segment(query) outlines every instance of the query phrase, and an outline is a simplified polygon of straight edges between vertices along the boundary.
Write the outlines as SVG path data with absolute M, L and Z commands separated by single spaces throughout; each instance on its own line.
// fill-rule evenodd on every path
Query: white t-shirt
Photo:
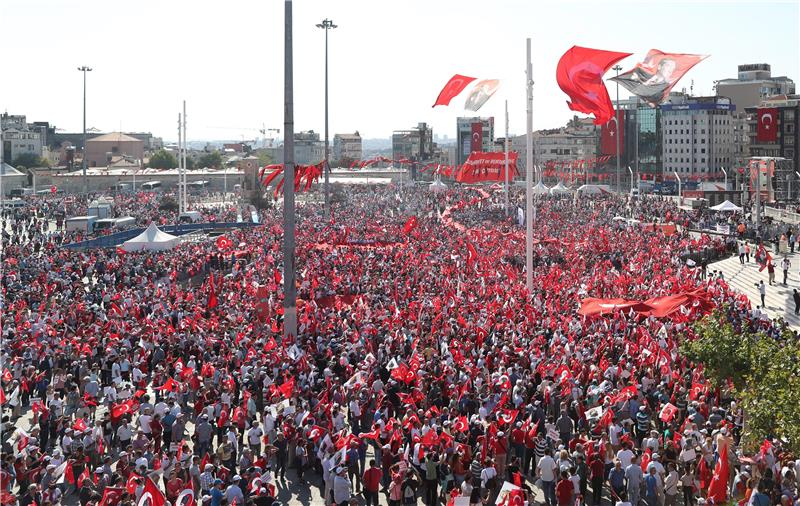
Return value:
M 151 434 L 151 430 L 150 425 L 152 418 L 151 416 L 146 414 L 141 414 L 138 419 L 139 424 L 144 434 Z
M 623 469 L 626 469 L 631 463 L 632 458 L 634 457 L 634 453 L 628 449 L 625 449 L 618 451 L 617 456 L 621 463 Z
M 550 456 L 546 455 L 541 458 L 537 464 L 537 469 L 539 473 L 540 478 L 544 481 L 550 482 L 555 481 L 556 477 L 556 465 L 555 460 Z
M 483 469 L 481 473 L 481 484 L 484 489 L 486 487 L 489 480 L 497 476 L 497 472 L 494 467 L 489 467 Z
M 248 439 L 250 445 L 260 444 L 260 439 L 263 433 L 260 427 L 253 427 L 247 431 Z

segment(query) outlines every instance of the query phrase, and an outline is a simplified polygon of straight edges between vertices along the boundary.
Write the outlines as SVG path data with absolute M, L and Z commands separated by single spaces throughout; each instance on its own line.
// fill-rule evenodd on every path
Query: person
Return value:
M 631 464 L 625 469 L 625 475 L 627 495 L 628 501 L 633 505 L 638 505 L 644 478 L 642 468 L 638 461 L 638 457 L 634 456 L 631 460 Z
M 795 304 L 795 308 L 794 313 L 796 315 L 800 314 L 800 294 L 797 289 L 793 289 L 793 299 Z
M 593 453 L 591 458 L 590 469 L 590 476 L 592 491 L 592 506 L 599 506 L 602 498 L 602 491 L 606 467 L 602 456 L 598 453 Z
M 347 469 L 344 467 L 338 467 L 336 470 L 336 474 L 333 481 L 333 494 L 334 504 L 338 506 L 349 506 L 351 495 L 351 483 L 347 476 Z
M 552 456 L 552 451 L 549 447 L 544 449 L 544 456 L 538 460 L 536 467 L 536 476 L 541 481 L 541 485 L 545 500 L 545 506 L 556 506 L 557 501 L 555 491 L 556 481 L 558 468 L 556 463 Z
M 769 285 L 772 286 L 775 281 L 775 266 L 771 260 L 767 260 L 767 265 L 768 277 Z
M 210 506 L 221 506 L 222 502 L 225 497 L 224 484 L 221 479 L 215 479 L 212 487 L 210 491 Z
M 766 287 L 763 280 L 760 280 L 758 284 L 755 285 L 758 289 L 760 295 L 761 305 L 762 307 L 766 307 L 765 302 L 766 291 Z
M 239 485 L 241 481 L 241 477 L 239 475 L 235 475 L 232 477 L 232 481 L 225 491 L 225 498 L 228 504 L 230 505 L 234 503 L 244 505 L 244 495 L 242 490 Z
M 421 482 L 417 478 L 417 473 L 412 466 L 406 472 L 405 478 L 401 484 L 402 498 L 402 505 L 417 505 L 417 490 Z
M 679 482 L 679 477 L 677 471 L 677 465 L 673 462 L 668 462 L 667 467 L 668 472 L 664 484 L 664 506 L 676 506 L 679 489 L 678 490 Z
M 788 277 L 789 270 L 791 266 L 791 262 L 788 257 L 789 256 L 785 256 L 782 261 L 781 268 L 782 266 L 783 274 L 783 285 L 785 286 L 787 285 Z
M 750 503 L 754 506 L 769 506 L 773 504 L 771 499 L 769 495 L 764 492 L 771 489 L 767 480 L 762 478 L 758 484 L 757 490 L 753 492 L 750 499 Z
M 561 471 L 560 475 L 560 479 L 557 484 L 555 492 L 556 494 L 558 506 L 568 506 L 573 503 L 574 491 L 574 487 L 568 471 Z
M 745 263 L 745 247 L 743 242 L 739 242 L 738 245 L 738 252 L 740 263 L 740 264 L 744 265 Z
M 750 261 L 750 257 L 751 249 L 749 243 L 745 242 L 745 258 L 747 263 L 751 262 Z
M 365 470 L 362 479 L 365 499 L 367 506 L 373 505 L 378 506 L 378 494 L 380 489 L 381 481 L 383 474 L 382 470 L 377 466 L 375 458 L 369 461 L 369 468 Z
M 648 467 L 648 474 L 643 478 L 645 493 L 645 500 L 648 506 L 657 506 L 659 503 L 659 499 L 661 491 L 661 484 L 659 476 L 658 477 L 656 467 L 651 464 Z

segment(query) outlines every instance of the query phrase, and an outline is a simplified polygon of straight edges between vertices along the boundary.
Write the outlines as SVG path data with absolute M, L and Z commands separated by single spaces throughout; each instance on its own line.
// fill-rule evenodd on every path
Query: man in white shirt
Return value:
M 555 487 L 557 475 L 557 465 L 555 461 L 552 457 L 552 452 L 550 448 L 546 448 L 544 456 L 539 459 L 536 466 L 536 475 L 543 482 L 541 486 L 545 497 L 545 506 L 557 506 L 557 501 L 555 494 Z
M 622 449 L 617 452 L 617 457 L 620 461 L 623 469 L 627 469 L 627 468 L 631 463 L 632 458 L 635 456 L 634 452 L 629 449 L 629 444 L 625 443 Z
M 668 465 L 668 473 L 664 482 L 664 491 L 665 497 L 664 502 L 664 506 L 676 506 L 679 489 L 679 476 L 674 463 L 670 462 Z
M 252 426 L 247 432 L 248 444 L 251 449 L 255 455 L 261 455 L 261 437 L 263 436 L 263 432 L 259 425 L 259 421 L 253 421 Z

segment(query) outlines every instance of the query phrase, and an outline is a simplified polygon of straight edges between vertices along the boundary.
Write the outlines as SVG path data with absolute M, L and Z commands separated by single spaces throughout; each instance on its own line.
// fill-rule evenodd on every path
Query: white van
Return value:
M 16 198 L 8 200 L 2 200 L 2 207 L 5 209 L 16 209 L 20 208 L 25 207 L 26 203 L 24 200 Z

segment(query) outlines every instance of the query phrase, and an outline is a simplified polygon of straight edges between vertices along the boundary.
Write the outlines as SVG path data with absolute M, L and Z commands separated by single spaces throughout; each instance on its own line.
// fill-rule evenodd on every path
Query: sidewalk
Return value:
M 761 305 L 760 296 L 757 285 L 762 279 L 767 286 L 765 299 L 767 312 L 771 318 L 781 317 L 787 322 L 792 330 L 800 330 L 800 316 L 794 314 L 793 288 L 800 290 L 800 253 L 796 252 L 788 255 L 792 265 L 790 269 L 786 286 L 782 285 L 783 273 L 780 266 L 784 255 L 777 255 L 770 251 L 776 268 L 775 278 L 776 284 L 768 286 L 768 274 L 766 269 L 759 271 L 759 265 L 754 260 L 754 256 L 751 252 L 749 263 L 741 264 L 737 254 L 725 260 L 709 264 L 708 269 L 709 275 L 713 270 L 722 271 L 725 281 L 732 287 L 747 295 L 753 306 Z

